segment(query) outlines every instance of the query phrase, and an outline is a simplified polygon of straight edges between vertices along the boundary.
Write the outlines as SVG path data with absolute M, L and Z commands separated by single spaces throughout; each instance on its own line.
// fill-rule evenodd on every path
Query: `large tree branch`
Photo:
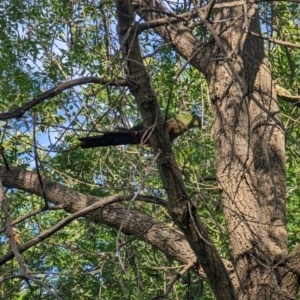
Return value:
M 6 262 L 14 256 L 18 259 L 18 255 L 17 254 L 25 251 L 31 247 L 50 237 L 52 235 L 57 231 L 61 229 L 80 217 L 89 214 L 98 209 L 106 206 L 113 203 L 123 200 L 121 196 L 111 196 L 94 203 L 78 211 L 77 211 L 58 222 L 53 226 L 40 234 L 29 241 L 22 245 L 16 250 L 10 252 L 0 258 L 0 265 Z M 8 230 L 12 233 L 11 221 L 10 224 L 11 230 Z M 7 218 L 8 214 L 8 209 L 5 217 Z M 13 240 L 13 236 L 11 233 L 10 235 Z M 20 262 L 19 264 L 21 270 L 22 270 Z M 17 247 L 15 244 L 15 248 Z M 23 272 L 21 271 L 21 273 L 25 273 Z
M 133 235 L 143 240 L 152 245 L 161 251 L 167 256 L 180 262 L 185 264 L 191 261 L 196 262 L 196 257 L 181 232 L 170 227 L 135 209 L 131 209 L 126 217 L 123 226 L 123 232 L 127 234 Z M 43 176 L 44 191 L 48 201 L 57 205 L 63 206 L 66 212 L 74 213 L 83 209 L 92 204 L 103 201 L 108 198 L 103 198 L 86 195 L 72 190 L 67 187 Z M 5 187 L 21 189 L 26 192 L 40 196 L 42 191 L 39 181 L 38 176 L 36 172 L 28 171 L 13 167 L 9 170 L 6 170 L 5 167 L 0 167 L 0 176 Z M 88 219 L 100 224 L 105 224 L 118 230 L 124 218 L 124 207 L 116 203 L 99 209 L 95 212 L 86 216 Z
M 146 242 L 161 251 L 168 257 L 184 264 L 192 263 L 196 264 L 196 256 L 181 232 L 135 209 L 131 209 L 124 219 L 124 207 L 117 203 L 111 204 L 107 204 L 104 208 L 102 205 L 110 199 L 128 200 L 133 196 L 118 196 L 101 198 L 82 194 L 56 182 L 50 178 L 42 177 L 44 185 L 43 189 L 48 201 L 64 208 L 65 211 L 73 214 L 97 203 L 100 207 L 95 211 L 86 215 L 89 220 L 99 224 L 105 224 L 119 230 L 121 223 L 123 233 L 132 235 Z M 32 194 L 40 196 L 42 191 L 39 181 L 37 173 L 12 167 L 9 171 L 4 167 L 0 167 L 0 176 L 5 187 L 19 189 Z M 230 273 L 232 280 L 236 281 L 236 277 L 230 261 L 223 260 L 228 272 Z M 207 279 L 200 267 L 197 271 L 202 278 Z M 145 196 L 138 196 L 137 200 L 146 200 Z
M 201 12 L 206 13 L 207 10 L 209 10 L 209 6 L 204 6 L 196 10 L 197 9 L 194 9 L 189 11 L 181 14 L 175 14 L 169 13 L 164 10 L 164 11 L 149 9 L 148 12 L 153 12 L 153 11 L 161 13 L 164 13 L 166 16 L 159 19 L 155 19 L 147 21 L 146 22 L 137 24 L 138 30 L 138 32 L 152 28 L 154 28 L 167 25 L 174 23 L 178 23 L 184 21 L 186 22 L 198 17 L 198 10 L 203 11 Z M 218 3 L 213 5 L 214 8 L 220 8 L 231 7 L 239 5 L 241 5 L 245 2 L 241 1 L 233 1 L 235 2 L 222 3 Z M 144 13 L 144 8 L 143 11 Z
M 52 98 L 56 96 L 64 91 L 79 85 L 82 85 L 90 83 L 101 84 L 109 86 L 127 86 L 128 82 L 124 80 L 109 79 L 97 77 L 84 77 L 72 80 L 71 80 L 58 85 L 56 87 L 52 88 L 37 96 L 32 99 L 21 106 L 10 112 L 0 113 L 0 120 L 3 120 L 22 117 L 26 111 L 28 111 L 35 106 L 47 99 Z
M 209 42 L 205 45 L 194 36 L 191 30 L 187 27 L 179 23 L 170 24 L 169 24 L 155 28 L 155 31 L 182 56 L 187 60 L 194 66 L 198 67 L 200 71 L 204 73 L 207 67 L 211 53 L 211 43 Z M 154 22 L 158 19 L 163 19 L 170 13 L 162 4 L 149 0 L 145 0 L 142 2 L 134 2 L 135 8 L 137 9 L 137 13 L 147 22 Z M 152 25 L 154 23 L 149 23 Z

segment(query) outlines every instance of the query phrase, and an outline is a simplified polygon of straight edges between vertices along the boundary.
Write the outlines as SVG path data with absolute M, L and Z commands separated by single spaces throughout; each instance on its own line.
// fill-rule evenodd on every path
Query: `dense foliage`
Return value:
M 79 148 L 78 138 L 121 127 L 129 127 L 142 119 L 135 102 L 127 87 L 93 84 L 76 86 L 42 102 L 27 112 L 20 118 L 1 121 L 0 135 L 4 159 L 8 165 L 35 171 L 83 194 L 101 197 L 119 194 L 124 195 L 139 193 L 167 200 L 155 164 L 151 148 L 146 146 L 120 146 L 85 150 Z M 0 15 L 0 112 L 11 111 L 47 90 L 67 81 L 87 76 L 95 76 L 121 79 L 126 77 L 126 64 L 121 54 L 117 31 L 115 5 L 110 1 L 3 1 L 1 5 L 5 13 Z M 40 280 L 64 299 L 150 299 L 163 294 L 180 269 L 180 263 L 173 260 L 135 236 L 124 234 L 119 230 L 105 225 L 97 224 L 82 216 L 52 235 L 21 254 L 31 275 Z M 139 37 L 145 64 L 149 73 L 163 112 L 195 113 L 202 116 L 203 124 L 201 130 L 192 130 L 174 142 L 173 150 L 191 200 L 195 205 L 222 258 L 230 259 L 230 250 L 226 228 L 219 199 L 219 191 L 216 183 L 213 132 L 213 120 L 205 78 L 158 36 L 153 29 L 142 31 Z M 265 1 L 260 3 L 262 31 L 265 38 L 265 48 L 274 81 L 297 95 L 300 78 L 300 53 L 299 49 L 272 42 L 269 37 L 285 42 L 300 45 L 299 12 L 299 3 Z M 290 251 L 300 242 L 300 211 L 299 202 L 300 154 L 299 107 L 279 99 L 286 136 L 287 213 Z M 11 220 L 17 220 L 23 216 L 28 216 L 14 225 L 15 239 L 19 238 L 21 243 L 27 242 L 54 225 L 68 215 L 63 209 L 58 209 L 42 194 L 38 196 L 13 188 L 5 190 Z M 1 299 L 53 299 L 53 295 L 37 282 L 22 279 L 17 261 L 12 259 L 1 266 Z M 213 295 L 206 283 L 189 270 L 171 288 L 168 299 L 213 299 Z M 158 204 L 138 201 L 123 201 L 124 210 L 135 208 L 171 226 L 175 225 L 165 207 Z M 199 40 L 206 40 L 209 34 L 197 17 L 185 23 Z M 2 256 L 10 250 L 10 242 L 5 232 L 5 220 L 2 214 L 0 245 Z M 180 14 L 194 7 L 191 3 L 170 2 L 166 4 L 174 14 Z M 136 15 L 136 22 L 143 22 L 140 17 Z M 29 213 L 39 209 L 43 210 L 31 215 Z

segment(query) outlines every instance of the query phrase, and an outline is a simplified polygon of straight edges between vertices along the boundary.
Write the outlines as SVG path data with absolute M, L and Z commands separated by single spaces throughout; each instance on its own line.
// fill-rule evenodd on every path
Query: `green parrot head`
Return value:
M 175 120 L 180 122 L 181 123 L 188 129 L 195 128 L 195 127 L 199 127 L 200 129 L 202 122 L 202 118 L 199 116 L 192 114 L 175 114 L 174 117 Z
M 168 131 L 171 141 L 172 141 L 189 130 L 189 129 L 198 127 L 199 128 L 201 127 L 202 121 L 201 117 L 191 114 L 174 114 L 172 118 L 168 119 L 167 123 L 168 125 Z

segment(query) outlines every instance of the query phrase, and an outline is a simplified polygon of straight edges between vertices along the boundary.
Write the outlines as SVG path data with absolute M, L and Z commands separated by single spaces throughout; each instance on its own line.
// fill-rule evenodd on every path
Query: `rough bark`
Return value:
M 169 202 L 169 212 L 173 220 L 181 229 L 194 252 L 206 275 L 209 283 L 217 299 L 236 299 L 235 291 L 227 271 L 218 252 L 212 243 L 209 236 L 197 214 L 195 207 L 190 202 L 178 167 L 172 152 L 170 141 L 167 134 L 155 93 L 151 85 L 149 76 L 143 62 L 138 41 L 137 33 L 134 29 L 134 18 L 131 3 L 128 1 L 117 0 L 116 3 L 118 22 L 118 30 L 120 42 L 122 49 L 123 58 L 127 60 L 127 66 L 128 78 L 135 84 L 130 86 L 130 91 L 134 96 L 145 125 L 151 130 L 150 141 L 154 153 L 160 153 L 157 162 L 158 169 L 163 186 L 166 191 Z
M 184 57 L 189 63 L 201 71 L 200 72 L 204 73 L 208 66 L 211 49 L 211 43 L 204 44 L 200 41 L 194 36 L 189 28 L 185 26 L 180 23 L 170 24 L 172 25 L 166 26 L 156 27 L 155 30 L 165 41 L 175 49 L 177 53 Z M 158 18 L 165 18 L 167 23 L 168 13 L 169 13 L 165 7 L 160 2 L 156 1 L 151 1 L 145 0 L 141 2 L 137 1 L 132 1 L 136 6 L 137 12 L 145 21 L 149 21 L 154 20 Z
M 214 37 L 204 46 L 180 24 L 172 24 L 155 30 L 196 68 L 206 75 L 214 115 L 216 164 L 216 171 L 234 259 L 234 263 L 241 285 L 236 287 L 240 299 L 274 299 L 295 298 L 298 285 L 296 274 L 276 265 L 287 255 L 287 236 L 285 212 L 285 167 L 284 138 L 278 113 L 279 109 L 268 65 L 264 57 L 263 41 L 247 35 L 247 29 L 260 34 L 259 19 L 256 5 L 252 1 L 248 7 L 248 19 L 245 18 L 243 6 L 221 9 L 216 9 L 216 25 L 211 32 L 221 40 L 222 48 Z M 161 4 L 145 1 L 143 7 L 167 11 Z M 148 21 L 154 19 L 157 15 L 144 13 L 143 17 Z M 290 279 L 289 288 L 283 282 Z M 198 59 L 203 54 L 205 61 Z M 251 21 L 248 25 L 245 20 Z
M 264 56 L 263 44 L 249 36 L 243 30 L 243 19 L 237 17 L 243 14 L 242 6 L 228 10 L 220 10 L 217 19 L 236 19 L 234 26 L 223 22 L 215 28 L 221 39 L 226 51 L 223 55 L 227 59 L 221 64 L 213 62 L 209 65 L 207 76 L 209 88 L 215 118 L 215 139 L 217 178 L 221 191 L 221 196 L 237 273 L 241 283 L 238 293 L 240 299 L 279 299 L 283 297 L 296 297 L 293 293 L 284 294 L 278 287 L 279 270 L 272 267 L 285 257 L 287 250 L 287 237 L 285 225 L 285 193 L 284 138 L 279 126 L 281 121 L 276 117 L 276 121 L 270 117 L 272 111 L 278 111 L 278 107 L 275 101 L 270 74 L 266 66 L 263 62 Z M 251 30 L 260 32 L 258 16 L 256 7 L 252 6 L 248 13 Z M 213 54 L 218 52 L 217 46 Z
M 192 263 L 197 266 L 197 259 L 195 254 L 186 240 L 182 232 L 167 225 L 136 209 L 131 209 L 125 218 L 126 206 L 115 203 L 103 207 L 85 217 L 97 224 L 105 224 L 115 229 L 119 229 L 122 223 L 122 232 L 136 237 L 151 245 L 162 252 L 168 257 L 186 265 Z M 44 184 L 43 191 L 41 188 L 37 172 L 28 171 L 17 168 L 12 168 L 7 171 L 4 167 L 0 167 L 0 175 L 3 185 L 8 188 L 15 188 L 31 194 L 40 195 L 44 192 L 48 201 L 56 205 L 63 206 L 66 212 L 73 213 L 81 210 L 94 203 L 104 201 L 110 197 L 101 198 L 82 194 L 62 185 L 51 179 L 44 177 L 42 179 Z M 233 281 L 235 281 L 236 277 L 230 261 L 223 260 L 227 270 L 230 274 Z M 206 276 L 201 268 L 196 270 L 201 278 L 206 280 Z M 5 259 L 1 259 L 1 264 L 13 257 L 13 254 Z
M 271 255 L 268 259 L 272 261 L 281 260 L 287 253 L 287 241 L 285 194 L 286 185 L 285 180 L 285 139 L 281 124 L 279 112 L 280 110 L 276 97 L 276 88 L 273 84 L 268 63 L 264 56 L 264 49 L 263 42 L 248 35 L 243 46 L 243 57 L 246 80 L 248 86 L 249 96 L 249 108 L 251 135 L 251 145 L 254 150 L 254 167 L 257 180 L 257 189 L 259 198 L 259 202 L 262 213 L 262 223 L 266 225 L 269 238 L 279 247 L 272 249 Z M 254 16 L 250 24 L 249 30 L 260 34 L 259 16 L 257 10 L 251 14 Z

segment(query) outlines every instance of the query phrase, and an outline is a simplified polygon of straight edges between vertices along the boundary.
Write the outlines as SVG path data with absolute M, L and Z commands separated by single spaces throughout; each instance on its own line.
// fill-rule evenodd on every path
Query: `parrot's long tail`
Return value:
M 79 140 L 81 143 L 81 148 L 88 148 L 99 147 L 108 146 L 121 145 L 134 144 L 138 144 L 141 142 L 142 136 L 139 132 L 133 131 L 121 131 L 119 132 L 106 132 L 99 136 L 80 138 Z

